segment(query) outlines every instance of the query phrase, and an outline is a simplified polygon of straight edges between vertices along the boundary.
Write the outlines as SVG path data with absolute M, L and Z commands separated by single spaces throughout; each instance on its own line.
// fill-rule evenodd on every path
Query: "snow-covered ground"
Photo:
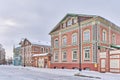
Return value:
M 9 66 L 1 65 L 0 68 L 0 80 L 120 80 L 120 74 L 106 73 L 102 73 L 91 71 L 85 71 L 79 72 L 78 70 L 62 69 L 53 69 L 37 68 L 29 67 L 13 66 Z M 95 77 L 99 77 L 102 79 L 91 78 L 85 77 L 75 76 L 73 75 L 77 73 L 81 73 L 79 74 L 89 76 Z

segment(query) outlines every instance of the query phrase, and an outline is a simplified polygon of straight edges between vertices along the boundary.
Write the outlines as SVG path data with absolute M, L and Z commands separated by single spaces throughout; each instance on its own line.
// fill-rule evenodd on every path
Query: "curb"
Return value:
M 78 73 L 79 74 L 74 74 L 74 76 L 86 77 L 91 78 L 102 79 L 100 77 L 90 76 L 82 75 Z

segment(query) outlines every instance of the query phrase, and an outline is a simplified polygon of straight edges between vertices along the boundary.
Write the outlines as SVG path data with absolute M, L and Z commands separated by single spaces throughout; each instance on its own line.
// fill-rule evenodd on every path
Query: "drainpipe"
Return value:
M 78 16 L 78 25 L 79 29 L 78 27 L 79 31 L 79 40 L 78 38 L 79 42 L 79 71 L 82 71 L 82 64 L 81 57 L 82 59 L 81 54 L 81 28 L 80 24 L 81 20 L 80 21 L 80 16 Z

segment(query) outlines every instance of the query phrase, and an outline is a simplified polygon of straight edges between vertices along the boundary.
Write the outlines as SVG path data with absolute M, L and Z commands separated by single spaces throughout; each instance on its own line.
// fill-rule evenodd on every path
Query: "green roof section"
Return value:
M 115 48 L 120 49 L 120 45 L 111 45 L 112 48 Z

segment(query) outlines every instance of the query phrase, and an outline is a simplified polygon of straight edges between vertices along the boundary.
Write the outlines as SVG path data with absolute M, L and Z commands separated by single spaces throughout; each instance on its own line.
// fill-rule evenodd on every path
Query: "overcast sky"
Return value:
M 48 34 L 63 17 L 68 13 L 82 14 L 97 15 L 101 16 L 111 21 L 117 25 L 120 26 L 120 1 L 118 0 L 0 0 L 0 42 L 6 50 L 6 56 L 8 57 L 12 56 L 13 52 L 13 45 L 17 45 L 20 41 L 23 38 L 27 38 L 34 41 L 38 42 L 39 41 L 43 41 L 50 42 L 50 37 Z

